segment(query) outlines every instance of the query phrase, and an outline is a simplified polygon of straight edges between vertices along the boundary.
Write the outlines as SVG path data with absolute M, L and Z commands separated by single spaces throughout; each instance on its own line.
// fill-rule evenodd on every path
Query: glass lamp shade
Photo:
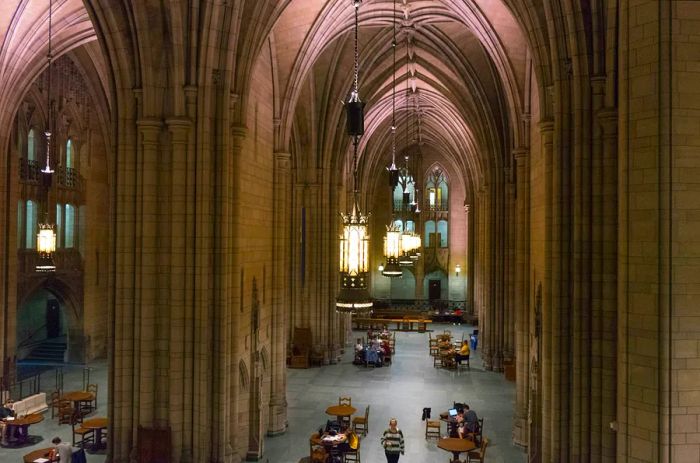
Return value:
M 401 277 L 403 273 L 399 266 L 399 258 L 401 254 L 401 233 L 396 225 L 392 224 L 387 227 L 387 232 L 384 241 L 384 253 L 387 263 L 382 272 L 383 275 L 387 277 Z
M 39 253 L 47 254 L 51 254 L 55 252 L 56 248 L 56 235 L 53 224 L 39 224 L 39 232 L 37 235 L 37 249 Z
M 36 271 L 44 273 L 49 272 L 54 272 L 56 268 L 55 264 L 53 260 L 53 255 L 56 249 L 56 234 L 53 224 L 39 224 L 39 232 L 37 235 L 37 250 L 39 254 L 39 260 L 36 266 Z
M 343 215 L 343 233 L 340 238 L 340 272 L 341 288 L 336 303 L 336 310 L 345 313 L 353 313 L 371 310 L 373 303 L 368 291 L 369 271 L 369 246 L 368 217 L 361 214 L 355 207 L 350 215 Z

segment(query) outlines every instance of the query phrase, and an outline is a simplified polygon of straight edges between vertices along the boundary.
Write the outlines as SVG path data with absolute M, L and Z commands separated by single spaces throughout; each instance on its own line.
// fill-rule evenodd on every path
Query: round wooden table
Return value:
M 473 450 L 477 447 L 474 442 L 467 439 L 453 438 L 440 438 L 437 445 L 439 448 L 453 453 L 454 461 L 459 461 L 459 454 Z
M 38 423 L 44 420 L 43 414 L 37 413 L 32 413 L 20 418 L 16 418 L 12 420 L 6 420 L 4 421 L 7 428 L 7 435 L 12 437 L 15 433 L 15 428 L 20 428 L 19 437 L 10 445 L 21 445 L 27 442 L 29 436 L 28 432 L 28 428 L 30 425 Z
M 24 463 L 33 463 L 36 459 L 43 458 L 47 458 L 49 453 L 53 447 L 35 450 L 23 456 Z
M 102 448 L 101 437 L 102 439 L 102 430 L 108 428 L 108 418 L 102 417 L 93 418 L 84 420 L 81 426 L 84 428 L 94 430 L 95 434 L 94 442 L 92 448 L 94 450 Z
M 92 402 L 95 398 L 94 394 L 90 392 L 84 391 L 71 391 L 63 394 L 60 399 L 69 401 L 73 403 L 73 407 L 75 411 L 80 413 L 83 417 L 81 403 L 86 402 Z
M 347 405 L 335 405 L 329 406 L 326 410 L 326 414 L 333 416 L 342 417 L 349 417 L 357 411 L 354 407 Z

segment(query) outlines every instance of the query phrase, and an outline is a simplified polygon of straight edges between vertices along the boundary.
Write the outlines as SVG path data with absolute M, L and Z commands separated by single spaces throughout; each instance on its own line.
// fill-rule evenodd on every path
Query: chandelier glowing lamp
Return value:
M 49 209 L 48 190 L 51 185 L 51 177 L 54 171 L 51 167 L 50 159 L 51 151 L 52 124 L 51 119 L 51 101 L 52 77 L 51 73 L 52 55 L 52 0 L 49 3 L 49 22 L 48 53 L 47 57 L 48 61 L 47 112 L 47 122 L 45 134 L 46 140 L 46 166 L 40 171 L 44 176 L 43 184 L 45 189 L 46 198 L 45 205 L 46 209 L 44 222 L 39 224 L 39 231 L 37 235 L 37 250 L 39 255 L 39 259 L 34 269 L 40 273 L 48 273 L 55 272 L 56 268 L 53 258 L 56 248 L 57 237 L 55 225 L 49 221 Z
M 368 227 L 369 216 L 362 213 L 359 206 L 358 195 L 359 191 L 357 169 L 357 159 L 359 139 L 364 133 L 364 103 L 360 100 L 358 79 L 359 73 L 358 30 L 358 12 L 361 0 L 353 0 L 355 19 L 355 43 L 354 82 L 350 97 L 346 103 L 347 131 L 353 142 L 353 200 L 351 212 L 347 214 L 341 214 L 343 223 L 343 231 L 340 237 L 340 252 L 339 259 L 340 283 L 341 287 L 336 302 L 336 311 L 343 313 L 350 313 L 367 312 L 374 306 L 368 290 L 369 276 L 369 243 L 370 237 Z
M 384 253 L 386 260 L 386 264 L 382 271 L 382 275 L 389 277 L 401 277 L 403 273 L 399 264 L 399 259 L 401 255 L 401 233 L 395 224 L 387 225 L 387 231 L 384 240 Z

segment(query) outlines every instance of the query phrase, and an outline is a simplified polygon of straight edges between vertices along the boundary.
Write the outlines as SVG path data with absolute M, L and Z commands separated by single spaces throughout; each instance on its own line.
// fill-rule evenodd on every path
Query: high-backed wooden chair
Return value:
M 49 403 L 49 407 L 51 408 L 51 415 L 52 419 L 54 418 L 56 413 L 59 409 L 61 400 L 60 399 L 61 394 L 59 390 L 51 392 Z
M 96 384 L 88 384 L 87 388 L 87 392 L 93 394 L 93 399 L 91 402 L 91 411 L 93 411 L 97 410 L 98 385 Z
M 429 342 L 429 354 L 434 357 L 438 355 L 439 355 L 438 339 L 430 339 Z
M 351 397 L 346 397 L 341 396 L 339 399 L 338 404 L 341 405 L 345 405 L 352 406 L 352 401 Z
M 355 432 L 362 432 L 363 436 L 366 436 L 368 431 L 368 419 L 370 408 L 367 404 L 364 416 L 359 416 L 353 417 L 352 422 L 352 427 Z
M 441 436 L 441 422 L 438 420 L 432 420 L 428 419 L 426 422 L 425 438 L 427 439 L 433 437 L 440 439 Z
M 58 420 L 59 424 L 72 424 L 76 411 L 73 407 L 72 402 L 65 400 L 60 400 L 58 410 Z M 82 417 L 81 415 L 78 416 Z
M 72 434 L 72 445 L 75 447 L 85 448 L 85 444 L 94 443 L 95 441 L 95 431 L 92 429 L 83 428 L 81 422 L 81 414 L 78 412 L 74 412 L 71 420 Z
M 486 449 L 488 445 L 489 441 L 486 437 L 482 442 L 481 447 L 477 450 L 469 451 L 467 457 L 467 463 L 477 462 L 479 463 L 483 463 L 485 460 Z
M 290 368 L 309 368 L 310 364 L 310 357 L 312 342 L 310 328 L 295 328 L 292 343 L 292 351 L 290 363 Z

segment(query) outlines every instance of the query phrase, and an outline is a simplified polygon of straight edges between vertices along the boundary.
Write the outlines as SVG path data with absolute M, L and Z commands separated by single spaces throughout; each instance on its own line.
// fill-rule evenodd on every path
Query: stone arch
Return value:
M 241 359 L 239 362 L 239 366 L 238 370 L 239 374 L 238 376 L 239 386 L 242 391 L 247 392 L 249 391 L 250 377 L 247 366 L 244 360 Z
M 57 299 L 67 322 L 66 330 L 67 342 L 67 361 L 81 363 L 85 361 L 89 340 L 85 335 L 83 323 L 82 298 L 82 290 L 75 289 L 61 277 L 50 277 L 35 280 L 21 288 L 18 292 L 17 314 L 31 300 L 32 296 L 41 291 L 46 291 Z

